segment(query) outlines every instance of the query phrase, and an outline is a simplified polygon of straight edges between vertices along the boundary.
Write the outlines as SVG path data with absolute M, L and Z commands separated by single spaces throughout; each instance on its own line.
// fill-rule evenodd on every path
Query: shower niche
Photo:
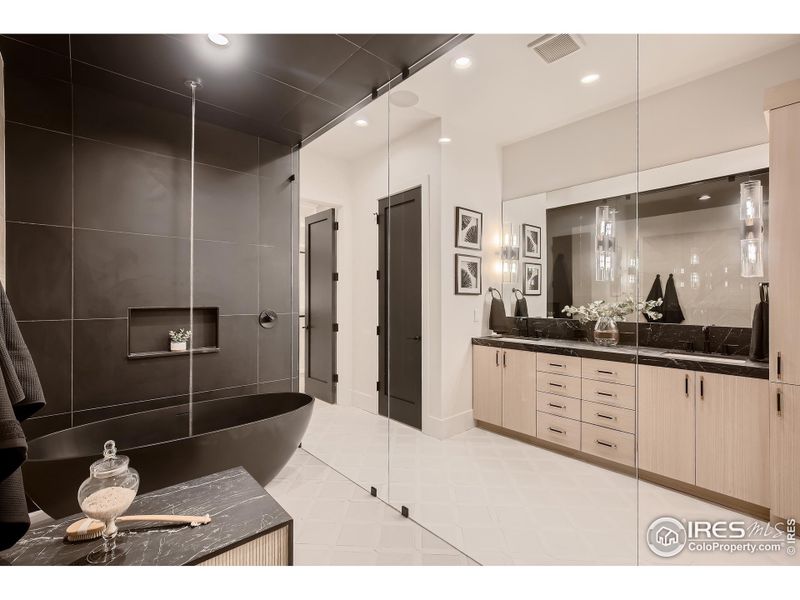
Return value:
M 192 341 L 194 354 L 220 352 L 219 327 L 219 307 L 194 307 L 192 323 L 190 327 L 190 307 L 137 307 L 128 309 L 128 359 L 137 359 L 182 355 L 187 355 L 191 351 L 170 351 L 168 331 L 183 328 L 192 331 Z

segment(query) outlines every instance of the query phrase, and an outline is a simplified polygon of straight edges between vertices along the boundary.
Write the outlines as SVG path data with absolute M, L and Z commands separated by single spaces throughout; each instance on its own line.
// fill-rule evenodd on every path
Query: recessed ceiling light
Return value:
M 367 127 L 369 124 L 367 120 L 363 118 L 359 118 L 354 121 L 354 124 L 358 127 Z
M 590 84 L 596 82 L 600 78 L 599 74 L 595 73 L 590 73 L 592 74 L 588 74 L 581 78 L 581 83 L 586 84 Z
M 453 140 L 449 137 L 447 137 L 443 136 L 438 139 L 438 143 L 443 144 L 448 144 Z
M 221 46 L 228 46 L 230 42 L 229 38 L 223 34 L 219 33 L 208 33 L 207 36 L 209 40 L 216 45 Z
M 456 69 L 463 70 L 470 68 L 472 65 L 472 61 L 468 56 L 463 56 L 456 59 L 453 63 L 453 65 Z
M 698 200 L 703 201 L 709 200 L 711 197 L 711 196 L 707 194 L 704 194 L 700 196 L 699 195 Z

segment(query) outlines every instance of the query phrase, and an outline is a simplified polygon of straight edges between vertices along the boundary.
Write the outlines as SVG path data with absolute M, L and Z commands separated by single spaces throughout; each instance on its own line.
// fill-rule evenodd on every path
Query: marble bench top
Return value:
M 135 499 L 127 514 L 164 514 L 209 515 L 213 518 L 209 524 L 198 526 L 143 523 L 119 523 L 120 534 L 117 538 L 118 547 L 127 547 L 127 552 L 110 564 L 117 565 L 175 566 L 196 564 L 288 524 L 292 525 L 291 517 L 243 468 L 238 467 L 141 495 Z M 84 516 L 78 514 L 32 528 L 13 548 L 0 553 L 0 564 L 41 566 L 50 565 L 87 565 L 86 555 L 102 544 L 102 539 L 73 543 L 64 541 L 64 535 L 69 524 Z

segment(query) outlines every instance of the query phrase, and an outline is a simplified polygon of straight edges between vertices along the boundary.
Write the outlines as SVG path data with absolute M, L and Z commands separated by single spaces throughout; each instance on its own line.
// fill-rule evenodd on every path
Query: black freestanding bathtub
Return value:
M 140 494 L 237 466 L 243 466 L 260 484 L 265 485 L 284 467 L 299 445 L 310 421 L 314 399 L 302 393 L 275 393 L 243 396 L 193 403 L 193 436 L 188 436 L 189 404 L 146 411 L 78 426 L 47 435 L 29 442 L 28 460 L 23 465 L 24 484 L 29 497 L 50 517 L 59 518 L 80 512 L 77 497 L 78 487 L 88 475 L 89 464 L 101 457 L 104 441 L 114 439 L 121 454 L 129 456 L 131 465 L 141 475 Z

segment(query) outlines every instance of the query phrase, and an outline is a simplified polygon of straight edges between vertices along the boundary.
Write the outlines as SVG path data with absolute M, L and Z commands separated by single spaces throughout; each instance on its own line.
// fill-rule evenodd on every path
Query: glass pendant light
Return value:
M 740 252 L 741 264 L 740 273 L 742 277 L 750 278 L 755 277 L 763 277 L 764 273 L 763 260 L 763 188 L 759 180 L 749 180 L 740 184 L 740 219 L 742 223 L 742 238 L 740 242 Z
M 595 263 L 596 281 L 614 281 L 615 237 L 615 211 L 609 206 L 598 206 L 596 209 L 596 234 Z
M 503 283 L 516 283 L 517 279 L 518 267 L 517 263 L 520 251 L 519 244 L 519 238 L 516 229 L 512 223 L 504 223 L 503 228 L 501 255 L 502 263 L 502 279 Z

